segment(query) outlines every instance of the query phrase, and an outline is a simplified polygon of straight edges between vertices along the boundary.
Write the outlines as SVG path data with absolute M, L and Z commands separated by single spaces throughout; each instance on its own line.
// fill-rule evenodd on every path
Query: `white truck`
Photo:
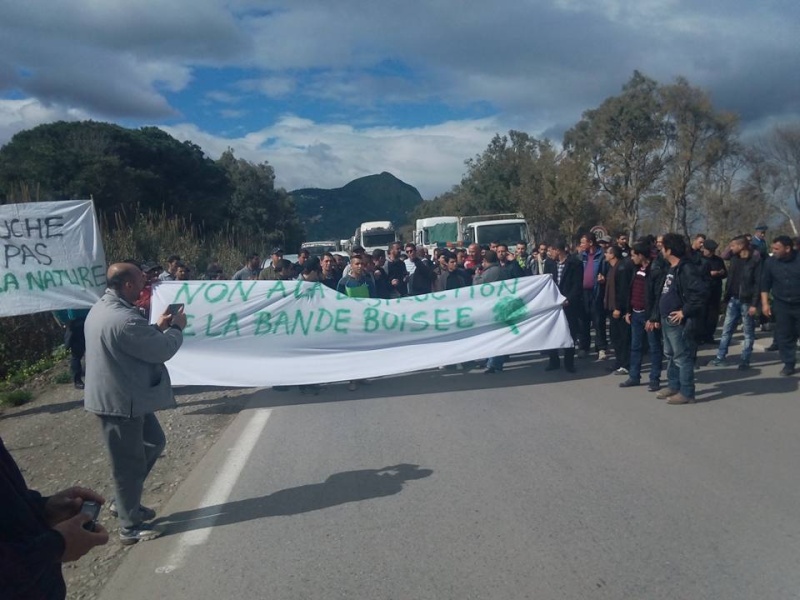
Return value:
M 333 253 L 341 250 L 340 242 L 335 240 L 329 240 L 325 241 L 314 241 L 301 243 L 301 249 L 308 251 L 311 257 L 321 257 L 324 253 L 329 252 Z
M 503 214 L 478 215 L 459 218 L 459 226 L 460 238 L 465 245 L 475 243 L 488 246 L 492 242 L 506 244 L 513 249 L 518 241 L 524 241 L 530 245 L 532 241 L 527 223 L 522 213 L 505 213 Z
M 444 216 L 419 219 L 416 220 L 414 235 L 414 243 L 425 247 L 431 255 L 435 248 L 447 246 L 448 243 L 455 244 L 462 239 L 460 232 L 459 217 L 453 216 Z
M 376 249 L 388 250 L 389 246 L 395 241 L 397 241 L 397 233 L 391 221 L 375 221 L 371 222 L 364 222 L 356 229 L 352 241 L 353 246 L 360 245 L 369 253 Z

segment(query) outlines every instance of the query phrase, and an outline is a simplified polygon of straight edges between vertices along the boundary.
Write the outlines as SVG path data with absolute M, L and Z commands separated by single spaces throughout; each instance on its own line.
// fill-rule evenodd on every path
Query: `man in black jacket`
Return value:
M 781 360 L 785 364 L 780 375 L 791 376 L 796 372 L 796 346 L 800 329 L 800 259 L 791 238 L 787 236 L 778 236 L 773 240 L 772 247 L 773 255 L 764 263 L 761 286 L 762 313 L 769 318 L 774 310 L 776 321 L 776 339 Z M 773 298 L 773 307 L 769 303 L 769 294 L 771 290 Z
M 79 512 L 84 499 L 103 504 L 104 499 L 93 491 L 75 486 L 47 498 L 28 488 L 18 467 L 0 439 L 0 598 L 63 599 L 66 595 L 66 588 L 61 569 L 61 563 L 76 560 L 96 546 L 105 544 L 108 540 L 108 532 L 98 523 L 92 532 L 83 527 L 92 518 Z
M 660 323 L 652 320 L 653 306 L 657 304 L 658 295 L 663 284 L 663 270 L 657 265 L 653 265 L 651 248 L 647 243 L 637 242 L 631 250 L 632 261 L 636 267 L 630 288 L 628 311 L 624 318 L 631 328 L 631 345 L 629 375 L 628 379 L 619 385 L 623 388 L 636 386 L 640 384 L 644 342 L 646 336 L 650 353 L 650 367 L 648 391 L 659 392 L 663 358 L 663 346 L 661 334 Z
M 705 307 L 709 293 L 708 281 L 703 270 L 703 266 L 689 256 L 684 238 L 678 234 L 669 233 L 664 235 L 662 253 L 670 265 L 659 300 L 659 307 L 664 343 L 664 353 L 668 361 L 667 370 L 668 388 L 658 393 L 657 398 L 666 399 L 669 404 L 677 405 L 695 402 L 695 391 L 694 370 L 697 328 L 704 324 Z
M 575 256 L 569 254 L 566 240 L 561 239 L 550 243 L 548 250 L 548 259 L 544 264 L 544 273 L 552 276 L 565 300 L 563 307 L 573 341 L 576 342 L 580 333 L 581 311 L 583 307 L 583 290 L 582 286 L 583 274 L 583 262 Z M 566 371 L 571 373 L 575 372 L 574 358 L 575 350 L 574 346 L 564 349 L 564 363 Z M 556 370 L 560 367 L 559 350 L 553 349 L 548 352 L 549 361 L 546 371 Z
M 701 330 L 699 343 L 715 344 L 714 335 L 718 324 L 723 287 L 723 282 L 727 277 L 728 273 L 723 259 L 715 253 L 719 245 L 713 239 L 705 239 L 701 252 L 703 261 L 710 284 L 710 292 L 706 307 L 706 327 Z
M 712 366 L 724 366 L 730 342 L 737 325 L 741 320 L 744 336 L 744 343 L 738 369 L 743 370 L 749 368 L 755 337 L 755 320 L 760 298 L 760 286 L 762 262 L 760 255 L 753 252 L 746 236 L 742 235 L 735 238 L 728 244 L 731 255 L 728 282 L 723 300 L 727 303 L 727 308 L 719 345 L 716 355 L 708 364 Z

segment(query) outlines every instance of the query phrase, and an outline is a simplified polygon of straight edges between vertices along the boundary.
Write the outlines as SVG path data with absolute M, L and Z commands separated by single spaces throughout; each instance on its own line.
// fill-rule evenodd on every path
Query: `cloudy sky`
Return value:
M 744 131 L 759 131 L 775 123 L 800 118 L 800 2 L 794 0 L 587 0 L 264 0 L 0 0 L 0 145 L 20 130 L 59 119 L 96 119 L 133 127 L 155 124 L 180 139 L 195 141 L 214 159 L 230 146 L 239 157 L 272 163 L 283 187 L 338 187 L 359 176 L 388 170 L 430 198 L 458 183 L 464 171 L 464 160 L 482 151 L 494 134 L 516 129 L 556 140 L 586 111 L 617 92 L 636 68 L 665 84 L 680 75 L 710 91 L 717 106 L 740 113 Z

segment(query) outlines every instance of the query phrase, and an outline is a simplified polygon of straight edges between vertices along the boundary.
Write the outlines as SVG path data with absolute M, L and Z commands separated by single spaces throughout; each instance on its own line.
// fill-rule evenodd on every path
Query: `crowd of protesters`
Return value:
M 757 324 L 765 330 L 775 321 L 774 338 L 767 351 L 779 351 L 784 367 L 780 374 L 788 376 L 796 372 L 795 350 L 800 329 L 800 264 L 797 240 L 778 235 L 767 247 L 766 226 L 758 226 L 755 233 L 735 236 L 724 249 L 701 233 L 689 240 L 675 233 L 641 237 L 631 246 L 626 234 L 598 237 L 593 233 L 585 233 L 574 242 L 561 238 L 538 244 L 530 253 L 525 241 L 511 246 L 496 242 L 482 248 L 475 243 L 463 248 L 437 248 L 430 257 L 425 247 L 395 242 L 388 249 L 369 252 L 358 246 L 348 256 L 336 252 L 313 256 L 303 249 L 294 263 L 284 258 L 283 250 L 277 246 L 263 265 L 260 254 L 246 255 L 243 267 L 230 277 L 235 280 L 301 280 L 320 283 L 350 297 L 388 299 L 455 289 L 472 285 L 534 275 L 551 275 L 565 299 L 563 307 L 575 347 L 563 350 L 563 366 L 569 373 L 576 370 L 575 358 L 607 361 L 607 371 L 626 378 L 618 385 L 623 388 L 643 385 L 643 363 L 648 362 L 647 389 L 672 405 L 695 402 L 694 371 L 698 368 L 697 353 L 699 345 L 715 345 L 718 351 L 708 364 L 717 368 L 727 365 L 731 337 L 740 325 L 745 339 L 738 360 L 738 369 L 749 370 Z M 160 280 L 187 280 L 192 270 L 177 256 L 170 256 L 165 270 L 153 262 L 141 265 L 149 280 L 137 304 L 147 311 L 153 282 Z M 483 367 L 486 374 L 502 372 L 506 356 L 491 357 Z M 563 367 L 559 350 L 548 351 L 547 371 Z M 212 261 L 204 279 L 226 279 L 220 267 Z M 720 337 L 715 339 L 722 306 L 725 310 Z

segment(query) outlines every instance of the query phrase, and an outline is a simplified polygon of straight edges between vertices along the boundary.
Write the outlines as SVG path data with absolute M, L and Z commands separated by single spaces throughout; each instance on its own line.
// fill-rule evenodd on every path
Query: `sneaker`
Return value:
M 666 399 L 670 397 L 679 393 L 679 390 L 668 388 L 660 391 L 656 396 L 656 398 L 661 399 Z
M 647 389 L 648 392 L 656 392 L 660 391 L 660 383 L 658 382 L 650 382 Z
M 628 369 L 627 369 L 623 367 L 620 367 L 612 372 L 616 375 L 628 375 L 629 373 Z
M 695 402 L 695 398 L 689 398 L 680 393 L 677 393 L 667 399 L 667 404 L 673 405 L 677 405 L 690 404 Z
M 641 382 L 630 379 L 628 379 L 619 384 L 620 389 L 621 388 L 626 388 L 630 387 L 639 386 Z
M 144 523 L 142 523 L 136 526 L 128 528 L 121 528 L 119 534 L 120 541 L 122 545 L 131 545 L 141 541 L 146 541 L 154 539 L 160 536 L 164 532 L 152 525 Z
M 83 390 L 85 387 L 83 381 L 79 380 L 74 382 L 74 388 L 79 390 Z
M 716 357 L 707 362 L 707 366 L 718 367 L 726 366 L 726 361 L 717 357 Z
M 607 357 L 607 352 L 604 350 L 599 350 L 598 352 L 598 356 L 597 360 L 600 361 L 605 360 Z
M 741 371 L 748 370 L 750 367 L 749 363 L 741 362 L 737 367 L 737 369 Z
M 794 365 L 785 365 L 783 369 L 780 371 L 780 375 L 783 376 L 790 376 L 796 373 L 796 369 Z
M 155 519 L 157 515 L 156 511 L 154 509 L 140 505 L 140 512 L 143 521 L 149 521 Z M 112 499 L 109 503 L 108 507 L 108 511 L 113 517 L 118 518 L 118 511 L 116 505 L 115 499 Z

